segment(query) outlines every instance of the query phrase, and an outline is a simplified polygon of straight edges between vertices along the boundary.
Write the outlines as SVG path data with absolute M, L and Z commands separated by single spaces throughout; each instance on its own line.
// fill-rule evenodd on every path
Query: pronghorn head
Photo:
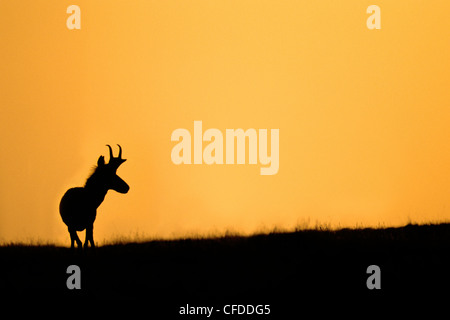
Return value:
M 117 175 L 116 172 L 119 166 L 127 160 L 122 158 L 122 149 L 120 145 L 118 145 L 119 149 L 119 153 L 118 157 L 114 157 L 111 146 L 107 145 L 109 149 L 110 153 L 110 159 L 108 164 L 105 164 L 104 156 L 100 156 L 98 160 L 98 166 L 93 175 L 94 176 L 95 174 L 97 183 L 102 187 L 108 190 L 110 189 L 116 191 L 120 193 L 126 193 L 130 190 L 128 184 Z

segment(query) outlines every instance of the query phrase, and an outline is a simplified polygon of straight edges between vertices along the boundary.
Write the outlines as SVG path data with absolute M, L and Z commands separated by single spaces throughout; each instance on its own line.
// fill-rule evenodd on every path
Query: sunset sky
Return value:
M 327 224 L 334 227 L 395 226 L 413 222 L 442 222 L 450 219 L 450 1 L 265 1 L 185 0 L 171 1 L 0 1 L 0 242 L 34 240 L 69 245 L 69 234 L 58 213 L 59 201 L 69 187 L 83 186 L 101 154 L 109 161 L 107 144 L 123 146 L 123 157 L 129 160 L 118 169 L 118 175 L 130 185 L 130 192 L 124 195 L 110 191 L 99 209 L 94 227 L 94 240 L 100 244 L 118 237 L 143 236 L 169 238 L 196 234 L 205 235 L 230 231 L 249 233 L 277 228 L 289 229 L 299 225 Z M 203 129 L 279 129 L 279 172 L 274 175 L 260 175 L 260 165 L 176 165 L 171 161 L 172 133 L 176 128 L 186 128 L 193 134 L 194 120 L 202 120 Z M 67 7 L 76 3 L 81 9 L 81 31 L 66 28 Z M 366 7 L 376 3 L 381 9 L 381 30 L 368 30 Z

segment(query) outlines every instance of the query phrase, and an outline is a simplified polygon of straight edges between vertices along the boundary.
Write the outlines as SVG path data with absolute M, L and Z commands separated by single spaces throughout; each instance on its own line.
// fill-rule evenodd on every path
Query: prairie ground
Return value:
M 179 306 L 209 304 L 220 307 L 226 304 L 268 304 L 272 306 L 272 315 L 282 312 L 292 314 L 298 311 L 297 306 L 308 307 L 308 301 L 339 301 L 350 304 L 357 300 L 381 302 L 407 296 L 419 298 L 446 291 L 450 282 L 450 224 L 433 225 L 409 225 L 398 228 L 322 230 L 305 230 L 287 233 L 273 233 L 250 236 L 228 236 L 204 239 L 189 239 L 122 243 L 102 246 L 84 252 L 72 251 L 68 248 L 48 245 L 5 245 L 0 247 L 0 288 L 9 297 L 15 299 L 59 299 L 63 298 L 120 300 L 125 299 L 137 299 L 156 309 L 163 308 L 174 316 L 179 312 Z M 69 265 L 78 265 L 81 271 L 81 290 L 69 290 L 65 283 L 69 276 L 66 272 Z M 369 276 L 366 269 L 371 265 L 379 265 L 381 289 L 368 289 L 366 282 Z

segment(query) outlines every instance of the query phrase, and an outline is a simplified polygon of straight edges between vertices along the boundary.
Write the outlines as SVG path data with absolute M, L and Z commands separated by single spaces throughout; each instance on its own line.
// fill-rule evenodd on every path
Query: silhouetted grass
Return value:
M 0 273 L 5 276 L 0 281 L 1 288 L 10 292 L 10 297 L 20 297 L 52 299 L 66 297 L 117 299 L 144 299 L 155 304 L 171 301 L 175 303 L 191 303 L 198 301 L 216 303 L 282 303 L 284 310 L 293 304 L 287 302 L 320 299 L 376 299 L 394 298 L 398 295 L 411 295 L 418 296 L 440 292 L 450 284 L 450 224 L 428 225 L 410 225 L 397 228 L 378 228 L 323 230 L 310 229 L 287 232 L 274 231 L 246 237 L 236 234 L 230 234 L 207 238 L 190 238 L 174 240 L 128 241 L 117 240 L 86 252 L 72 252 L 69 248 L 49 245 L 32 245 L 9 244 L 0 247 Z M 72 264 L 79 265 L 82 271 L 82 291 L 71 291 L 66 288 L 66 267 Z M 382 274 L 382 290 L 367 290 L 367 267 L 373 264 L 380 266 Z

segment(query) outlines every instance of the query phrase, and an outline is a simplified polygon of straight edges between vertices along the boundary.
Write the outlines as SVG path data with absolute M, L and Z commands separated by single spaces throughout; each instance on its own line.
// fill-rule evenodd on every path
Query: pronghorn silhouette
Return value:
M 71 240 L 71 248 L 74 249 L 74 241 L 80 249 L 82 244 L 76 232 L 86 230 L 86 235 L 84 248 L 88 248 L 88 242 L 90 242 L 91 247 L 95 247 L 93 236 L 93 226 L 96 216 L 96 211 L 104 199 L 109 189 L 125 194 L 129 191 L 129 185 L 116 174 L 118 167 L 127 160 L 122 158 L 122 149 L 119 144 L 119 154 L 117 158 L 114 157 L 111 146 L 107 144 L 110 154 L 109 164 L 105 164 L 104 156 L 99 157 L 95 170 L 87 180 L 84 187 L 78 187 L 69 189 L 64 195 L 61 200 L 59 208 L 63 222 L 67 225 Z

